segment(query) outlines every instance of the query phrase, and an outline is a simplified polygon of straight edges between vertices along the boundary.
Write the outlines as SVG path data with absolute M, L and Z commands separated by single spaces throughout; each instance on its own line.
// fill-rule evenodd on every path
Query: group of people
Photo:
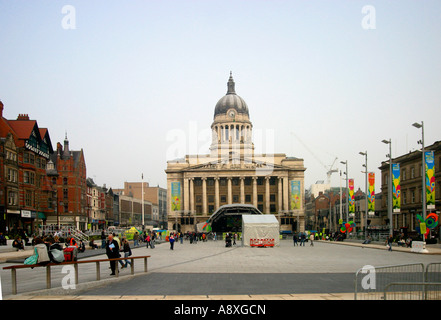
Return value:
M 300 244 L 300 246 L 305 246 L 305 243 L 307 240 L 308 239 L 310 243 L 310 246 L 314 246 L 314 242 L 315 238 L 314 234 L 312 233 L 308 236 L 305 232 L 301 232 L 297 235 L 298 234 L 293 234 L 293 242 L 294 246 L 299 246 L 299 242 Z
M 59 263 L 64 261 L 64 254 L 63 249 L 64 245 L 62 244 L 57 236 L 48 236 L 44 237 L 36 237 L 34 240 L 34 255 L 31 256 L 25 259 L 24 264 L 39 264 L 44 265 L 51 262 L 55 263 Z

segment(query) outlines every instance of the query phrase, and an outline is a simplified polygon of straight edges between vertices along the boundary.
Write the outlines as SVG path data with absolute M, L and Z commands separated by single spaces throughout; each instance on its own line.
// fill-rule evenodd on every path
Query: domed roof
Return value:
M 229 80 L 227 84 L 227 94 L 218 101 L 215 107 L 214 117 L 219 114 L 226 114 L 228 110 L 233 108 L 239 113 L 245 114 L 249 116 L 248 107 L 246 103 L 241 97 L 236 94 L 235 89 L 235 84 L 230 71 L 230 76 Z

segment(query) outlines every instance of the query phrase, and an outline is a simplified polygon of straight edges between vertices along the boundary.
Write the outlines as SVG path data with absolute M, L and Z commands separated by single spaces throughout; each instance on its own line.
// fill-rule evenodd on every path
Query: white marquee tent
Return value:
M 242 240 L 244 246 L 256 247 L 272 247 L 280 245 L 279 228 L 279 223 L 277 219 L 274 215 L 270 214 L 264 214 L 260 215 L 242 215 Z

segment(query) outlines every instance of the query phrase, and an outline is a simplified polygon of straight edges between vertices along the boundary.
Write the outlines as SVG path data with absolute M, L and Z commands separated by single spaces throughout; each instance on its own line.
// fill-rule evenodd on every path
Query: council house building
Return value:
M 223 205 L 232 204 L 247 204 L 255 207 L 264 214 L 274 214 L 278 220 L 282 231 L 304 231 L 304 173 L 306 169 L 303 164 L 303 159 L 288 157 L 284 154 L 279 153 L 267 154 L 255 154 L 252 138 L 253 125 L 251 121 L 247 104 L 235 91 L 235 84 L 231 72 L 227 85 L 227 93 L 217 103 L 215 107 L 213 123 L 211 124 L 212 138 L 209 154 L 201 155 L 187 155 L 181 159 L 167 161 L 167 195 L 168 229 L 183 232 L 196 231 L 196 224 L 207 221 L 214 212 Z

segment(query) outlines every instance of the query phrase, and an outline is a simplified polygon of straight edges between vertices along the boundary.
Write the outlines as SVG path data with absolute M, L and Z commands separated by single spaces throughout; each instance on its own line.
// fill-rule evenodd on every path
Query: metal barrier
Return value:
M 380 267 L 366 266 L 356 271 L 355 279 L 355 300 L 441 300 L 441 263 L 429 263 L 425 269 L 422 263 L 398 265 Z
M 401 282 L 403 283 L 391 283 L 386 286 L 384 290 L 384 300 L 441 300 L 441 283 L 425 282 L 421 282 L 407 283 Z
M 355 291 L 354 300 L 382 300 L 384 297 L 384 292 L 386 288 L 390 283 L 407 282 L 415 283 L 416 282 L 425 282 L 424 275 L 424 265 L 421 263 L 411 264 L 388 266 L 379 267 L 367 266 L 358 270 L 355 276 Z

